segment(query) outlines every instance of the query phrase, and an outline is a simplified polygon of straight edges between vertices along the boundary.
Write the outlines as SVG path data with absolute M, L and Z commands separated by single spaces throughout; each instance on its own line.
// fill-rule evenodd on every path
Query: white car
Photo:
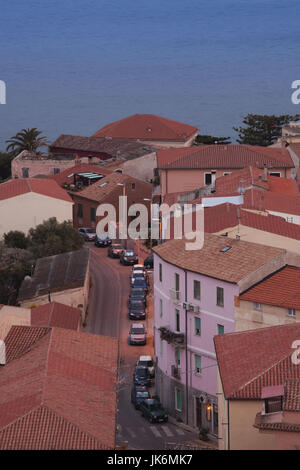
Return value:
M 137 364 L 139 366 L 143 366 L 148 368 L 148 371 L 151 377 L 154 377 L 155 373 L 155 369 L 152 357 L 150 355 L 148 356 L 140 356 L 138 361 Z
M 141 272 L 146 273 L 145 267 L 141 264 L 135 264 L 132 269 L 132 273 L 137 272 Z

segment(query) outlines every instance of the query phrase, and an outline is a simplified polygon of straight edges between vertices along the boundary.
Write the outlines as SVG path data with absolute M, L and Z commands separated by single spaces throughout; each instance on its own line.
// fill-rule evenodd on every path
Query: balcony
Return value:
M 180 303 L 181 294 L 180 291 L 176 291 L 175 289 L 170 289 L 169 292 L 169 299 L 174 303 L 177 305 Z
M 176 365 L 172 365 L 171 368 L 171 376 L 177 379 L 180 379 L 181 375 L 181 373 L 180 366 Z
M 168 344 L 173 344 L 177 346 L 184 346 L 185 342 L 185 337 L 184 333 L 179 333 L 171 331 L 168 327 L 161 327 L 159 328 L 160 334 L 160 338 L 163 340 L 167 341 Z

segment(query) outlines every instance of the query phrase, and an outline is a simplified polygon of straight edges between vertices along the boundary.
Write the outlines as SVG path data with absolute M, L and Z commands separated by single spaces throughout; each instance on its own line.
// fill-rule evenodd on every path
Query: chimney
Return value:
M 6 363 L 6 349 L 5 344 L 3 340 L 0 340 L 0 365 L 5 365 Z
M 268 171 L 266 163 L 264 165 L 264 181 L 267 182 L 268 180 Z

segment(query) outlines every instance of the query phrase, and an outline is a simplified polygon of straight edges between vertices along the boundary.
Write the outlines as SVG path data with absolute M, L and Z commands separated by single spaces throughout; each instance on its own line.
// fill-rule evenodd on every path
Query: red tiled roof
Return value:
M 71 307 L 70 306 L 55 302 L 53 302 L 31 309 L 31 326 L 40 326 L 57 327 L 69 329 L 77 330 L 80 323 L 80 319 L 81 313 L 79 309 Z
M 14 357 L 1 369 L 0 380 L 0 449 L 80 449 L 115 448 L 116 382 L 118 346 L 118 339 L 57 328 L 19 327 L 13 326 L 7 336 L 19 346 L 19 354 Z M 35 341 L 22 346 L 22 338 L 37 336 Z
M 204 208 L 205 219 L 204 220 L 206 233 L 216 233 L 228 228 L 237 226 L 239 222 L 241 225 L 250 227 L 267 232 L 293 239 L 300 240 L 300 225 L 287 222 L 283 217 L 271 215 L 263 215 L 244 210 L 239 206 L 229 203 L 226 203 L 215 206 Z
M 95 173 L 105 175 L 111 174 L 112 172 L 113 171 L 106 168 L 101 167 L 95 164 L 87 164 L 81 163 L 83 164 L 78 164 L 65 170 L 58 174 L 56 174 L 51 178 L 53 179 L 60 185 L 65 184 L 63 183 L 71 184 L 73 183 L 73 179 L 71 175 L 75 173 L 90 173 L 88 172 Z
M 281 194 L 269 191 L 263 191 L 255 189 L 250 189 L 245 192 L 244 197 L 244 202 L 243 206 L 246 208 L 258 210 L 262 211 L 266 210 L 270 211 L 279 212 L 286 214 L 295 215 L 300 215 L 300 195 L 291 195 Z
M 63 189 L 52 179 L 25 178 L 23 179 L 14 179 L 4 183 L 0 184 L 0 200 L 4 200 L 31 192 L 39 194 L 53 198 L 67 201 L 73 203 L 72 199 L 70 197 L 67 192 Z
M 153 248 L 153 251 L 161 258 L 169 263 L 184 269 L 218 279 L 233 283 L 237 283 L 253 272 L 272 260 L 279 260 L 285 252 L 285 250 L 248 242 L 220 236 L 213 235 L 206 233 L 203 247 L 199 250 L 185 250 L 186 239 L 175 239 L 167 241 L 160 245 Z M 231 247 L 228 251 L 224 252 L 220 251 L 227 246 Z
M 245 189 L 252 187 L 260 188 L 263 190 L 268 190 L 276 193 L 288 195 L 299 195 L 299 191 L 297 183 L 295 179 L 272 176 L 268 175 L 267 181 L 264 181 L 264 170 L 256 168 L 250 166 L 241 170 L 235 171 L 228 175 L 216 178 L 215 184 L 216 186 L 216 190 L 212 197 L 217 197 L 221 195 L 231 195 L 238 194 L 239 187 L 243 187 Z M 262 191 L 263 194 L 266 191 Z
M 271 275 L 240 295 L 241 300 L 257 302 L 264 304 L 300 310 L 300 268 L 291 266 L 287 266 L 279 271 Z
M 122 139 L 137 139 L 145 141 L 172 141 L 185 142 L 194 134 L 199 130 L 193 126 L 151 114 L 136 114 L 114 122 L 105 126 L 95 133 L 92 137 L 108 137 Z
M 198 146 L 189 148 L 173 149 L 159 150 L 157 154 L 158 168 L 175 169 L 239 169 L 251 166 L 262 168 L 266 165 L 273 168 L 293 168 L 294 164 L 289 153 L 286 149 L 282 150 L 277 148 L 267 149 L 264 147 L 256 147 L 244 145 L 217 145 Z
M 300 380 L 300 365 L 294 365 L 290 357 L 295 350 L 291 347 L 293 342 L 300 338 L 300 323 L 294 323 L 289 325 L 282 325 L 214 336 L 214 340 L 220 374 L 223 386 L 225 397 L 228 399 L 261 399 L 262 388 L 268 386 L 283 385 L 288 379 Z

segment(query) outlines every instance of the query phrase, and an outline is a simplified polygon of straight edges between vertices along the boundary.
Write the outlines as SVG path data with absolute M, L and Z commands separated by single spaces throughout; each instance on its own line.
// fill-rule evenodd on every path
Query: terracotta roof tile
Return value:
M 274 168 L 293 168 L 294 164 L 288 151 L 275 148 L 267 149 L 264 147 L 255 147 L 244 145 L 219 145 L 198 146 L 189 148 L 171 149 L 161 150 L 157 152 L 158 168 L 175 169 L 241 169 L 250 166 L 264 168 L 265 164 Z
M 80 323 L 81 313 L 79 309 L 75 308 L 56 302 L 53 302 L 31 309 L 31 326 L 38 326 L 57 327 L 77 330 Z
M 10 347 L 13 339 L 17 342 L 15 348 L 19 352 L 1 369 L 0 380 L 0 449 L 80 449 L 115 448 L 116 385 L 118 339 L 57 328 L 19 327 L 11 327 L 8 340 Z M 27 338 L 34 338 L 30 343 Z M 22 338 L 26 340 L 22 346 Z
M 214 339 L 219 369 L 224 391 L 226 398 L 237 399 L 261 399 L 262 388 L 268 386 L 282 385 L 288 380 L 300 380 L 300 365 L 296 365 L 292 363 L 291 356 L 294 351 L 291 346 L 294 340 L 300 339 L 300 324 L 294 323 L 289 325 L 282 325 L 215 336 Z
M 152 152 L 156 150 L 153 146 L 144 144 L 144 143 L 135 141 L 115 138 L 111 139 L 105 138 L 106 136 L 99 136 L 86 137 L 61 134 L 50 146 L 50 151 L 56 150 L 72 150 L 75 152 L 90 152 L 94 154 L 97 153 L 101 156 L 129 159 L 136 158 Z
M 196 127 L 169 119 L 151 114 L 136 114 L 114 122 L 105 126 L 95 133 L 92 137 L 108 137 L 122 139 L 137 139 L 145 141 L 176 141 L 185 142 L 194 134 L 199 130 Z
M 0 200 L 4 200 L 25 194 L 31 192 L 50 197 L 52 198 L 64 200 L 73 203 L 72 199 L 70 197 L 67 192 L 58 185 L 55 180 L 49 179 L 26 178 L 22 179 L 14 179 L 1 184 L 0 185 Z
M 185 250 L 186 239 L 178 240 L 170 240 L 154 248 L 153 251 L 164 260 L 176 266 L 195 272 L 215 278 L 234 283 L 237 283 L 246 277 L 252 272 L 258 269 L 274 258 L 279 258 L 284 254 L 285 250 L 280 249 L 220 236 L 211 235 L 206 233 L 204 247 L 200 250 Z M 231 247 L 228 251 L 222 252 L 220 250 L 227 246 Z

